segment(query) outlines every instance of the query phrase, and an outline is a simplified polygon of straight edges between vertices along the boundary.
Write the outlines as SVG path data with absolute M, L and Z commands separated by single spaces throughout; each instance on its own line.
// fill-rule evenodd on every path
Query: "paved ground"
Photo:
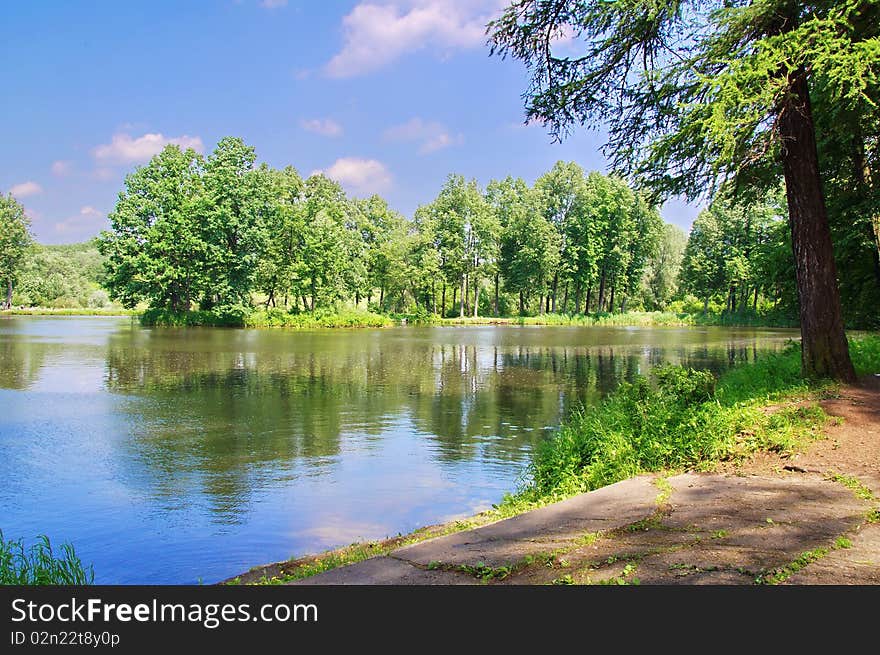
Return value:
M 880 385 L 871 380 L 868 387 L 846 389 L 839 397 L 823 402 L 826 411 L 843 419 L 826 430 L 827 438 L 802 455 L 785 460 L 769 453 L 719 473 L 637 477 L 513 518 L 392 550 L 389 554 L 326 572 L 294 584 L 597 584 L 751 584 L 764 581 L 791 584 L 880 584 Z

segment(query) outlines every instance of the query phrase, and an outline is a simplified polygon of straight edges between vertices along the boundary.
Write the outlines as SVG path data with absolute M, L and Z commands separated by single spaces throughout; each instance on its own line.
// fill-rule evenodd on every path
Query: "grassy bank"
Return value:
M 539 325 L 572 326 L 717 326 L 744 327 L 797 327 L 797 322 L 782 315 L 758 314 L 751 312 L 728 314 L 707 313 L 639 312 L 634 311 L 625 313 L 561 314 L 550 313 L 536 316 L 514 317 L 456 317 L 440 319 L 442 325 Z
M 800 377 L 800 347 L 794 344 L 784 352 L 763 355 L 757 362 L 731 369 L 716 380 L 710 373 L 669 366 L 657 369 L 651 379 L 645 378 L 623 385 L 603 403 L 573 413 L 554 436 L 535 451 L 524 484 L 493 509 L 466 520 L 428 528 L 387 540 L 356 544 L 331 551 L 258 568 L 233 580 L 229 584 L 278 584 L 308 577 L 337 567 L 387 553 L 402 546 L 449 533 L 470 529 L 643 473 L 689 469 L 708 470 L 721 461 L 736 460 L 759 451 L 795 452 L 820 435 L 827 417 L 816 401 L 837 388 L 833 383 L 809 383 Z M 880 334 L 851 338 L 850 349 L 858 374 L 880 373 Z
M 811 401 L 835 388 L 831 383 L 809 383 L 800 377 L 800 347 L 794 344 L 783 352 L 766 354 L 756 362 L 731 369 L 716 380 L 708 373 L 675 367 L 657 368 L 651 381 L 642 378 L 631 384 L 624 384 L 603 403 L 573 413 L 555 436 L 537 447 L 529 467 L 528 483 L 515 493 L 507 495 L 499 507 L 501 515 L 510 515 L 643 473 L 670 469 L 709 468 L 715 463 L 740 458 L 757 451 L 794 452 L 803 446 L 822 426 L 827 418 L 816 402 L 794 403 L 799 400 Z M 850 351 L 858 374 L 880 372 L 880 335 L 873 335 L 850 339 Z
M 336 328 L 383 327 L 396 324 L 392 318 L 370 312 L 353 310 L 321 311 L 295 314 L 279 309 L 249 310 L 242 307 L 232 307 L 209 311 L 172 312 L 165 310 L 146 310 L 141 317 L 142 324 L 149 326 L 180 327 L 248 327 L 271 328 L 279 327 L 299 329 L 320 328 Z
M 381 314 L 362 310 L 348 309 L 293 313 L 276 308 L 255 309 L 237 306 L 208 311 L 173 312 L 168 310 L 149 309 L 145 310 L 117 308 L 55 308 L 35 307 L 0 310 L 0 315 L 101 316 L 141 315 L 142 324 L 149 326 L 182 327 L 282 327 L 298 329 L 343 327 L 384 327 L 403 324 L 410 325 L 522 325 L 573 326 L 702 326 L 759 327 L 797 327 L 797 323 L 784 317 L 750 313 L 734 314 L 653 312 L 599 313 L 584 315 L 562 314 L 547 314 L 535 316 L 442 318 L 425 312 Z
M 28 307 L 26 308 L 17 308 L 0 310 L 0 315 L 26 315 L 69 316 L 119 316 L 136 315 L 140 313 L 139 310 L 120 308 L 56 308 L 34 307 Z

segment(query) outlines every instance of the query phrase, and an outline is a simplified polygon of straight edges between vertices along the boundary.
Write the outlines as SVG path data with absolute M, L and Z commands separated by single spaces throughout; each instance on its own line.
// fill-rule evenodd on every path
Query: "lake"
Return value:
M 472 326 L 300 331 L 202 328 L 143 328 L 130 317 L 2 317 L 0 325 L 0 527 L 7 539 L 47 534 L 55 544 L 70 540 L 85 563 L 93 563 L 98 584 L 210 584 L 261 564 L 366 539 L 382 538 L 487 509 L 518 486 L 534 445 L 547 438 L 575 404 L 597 402 L 620 383 L 665 361 L 719 371 L 800 336 L 796 330 L 711 328 Z

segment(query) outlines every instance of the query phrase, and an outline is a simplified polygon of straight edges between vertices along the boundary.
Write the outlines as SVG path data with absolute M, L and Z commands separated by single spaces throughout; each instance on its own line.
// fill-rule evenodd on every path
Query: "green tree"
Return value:
M 496 215 L 499 225 L 503 227 L 501 232 L 498 269 L 506 290 L 517 295 L 520 315 L 526 314 L 526 301 L 534 291 L 542 289 L 558 265 L 560 249 L 560 237 L 556 229 L 548 220 L 543 209 L 541 194 L 529 188 L 523 180 L 509 177 L 501 181 L 492 181 L 487 188 L 487 199 Z
M 459 314 L 462 318 L 470 307 L 470 288 L 474 294 L 474 314 L 478 312 L 480 281 L 490 272 L 496 256 L 498 231 L 497 222 L 475 180 L 467 181 L 460 175 L 450 174 L 436 199 L 422 213 L 431 212 L 438 249 L 441 253 L 441 265 L 445 279 L 459 288 Z
M 32 238 L 30 234 L 30 221 L 25 212 L 24 208 L 10 193 L 5 196 L 0 195 L 0 282 L 5 287 L 6 297 L 3 307 L 7 308 L 11 307 L 14 286 L 20 272 L 22 264 L 32 242 Z
M 119 195 L 114 211 L 109 214 L 111 229 L 102 233 L 99 239 L 99 249 L 107 258 L 105 284 L 112 297 L 130 309 L 142 300 L 148 302 L 150 307 L 180 311 L 188 310 L 193 300 L 206 291 L 207 278 L 204 263 L 207 253 L 202 234 L 198 211 L 202 195 L 201 172 L 204 160 L 191 149 L 184 151 L 175 145 L 169 145 L 146 164 L 125 177 L 125 188 Z
M 261 184 L 267 177 L 266 173 L 254 170 L 255 150 L 238 138 L 226 137 L 219 141 L 214 151 L 206 158 L 201 179 L 203 190 L 197 209 L 201 239 L 205 249 L 204 268 L 211 285 L 204 289 L 200 305 L 205 310 L 216 306 L 249 305 L 251 291 L 261 255 L 265 248 L 266 234 L 261 220 L 265 202 Z
M 356 252 L 358 235 L 349 225 L 353 225 L 351 215 L 353 211 L 341 186 L 336 182 L 322 175 L 312 175 L 305 182 L 305 198 L 302 209 L 303 238 L 298 258 L 299 264 L 294 287 L 302 297 L 305 308 L 311 311 L 345 297 L 354 290 L 355 278 L 351 267 L 354 262 L 352 255 Z
M 551 170 L 537 179 L 535 189 L 542 199 L 544 216 L 557 231 L 559 248 L 558 266 L 553 270 L 547 304 L 549 311 L 556 313 L 558 291 L 561 277 L 566 288 L 564 304 L 567 304 L 568 288 L 571 279 L 580 277 L 578 267 L 583 261 L 584 248 L 589 248 L 593 242 L 589 230 L 591 223 L 583 220 L 584 171 L 577 163 L 558 161 Z
M 264 246 L 255 275 L 255 287 L 266 296 L 266 305 L 276 307 L 279 297 L 283 297 L 283 304 L 287 308 L 298 262 L 297 258 L 302 246 L 304 230 L 300 208 L 304 184 L 296 170 L 291 167 L 279 171 L 265 167 L 261 167 L 255 171 L 256 185 L 262 192 L 258 210 L 263 228 L 266 232 Z
M 642 194 L 635 194 L 631 210 L 633 218 L 633 230 L 629 233 L 627 265 L 623 275 L 623 300 L 621 304 L 621 311 L 626 312 L 627 303 L 631 295 L 637 293 L 645 270 L 651 260 L 657 255 L 660 244 L 664 224 L 656 208 L 650 204 Z
M 560 139 L 575 123 L 607 124 L 614 168 L 637 177 L 659 194 L 682 193 L 694 199 L 713 185 L 720 174 L 744 184 L 780 170 L 785 184 L 799 296 L 803 374 L 851 381 L 855 377 L 844 333 L 830 230 L 822 186 L 809 86 L 819 86 L 840 103 L 853 104 L 866 97 L 876 107 L 877 80 L 880 69 L 877 11 L 873 4 L 848 0 L 808 3 L 791 0 L 766 0 L 759 2 L 690 2 L 643 0 L 610 3 L 603 0 L 516 0 L 489 27 L 493 51 L 523 60 L 533 74 L 527 102 L 527 116 L 544 121 Z M 585 44 L 581 57 L 554 54 L 556 40 L 571 31 Z
M 678 227 L 672 224 L 664 223 L 655 256 L 648 258 L 642 282 L 641 296 L 644 306 L 650 310 L 665 310 L 678 293 L 678 280 L 688 236 Z
M 721 232 L 715 213 L 709 210 L 702 210 L 694 222 L 684 252 L 680 276 L 682 289 L 704 300 L 704 313 L 708 312 L 709 301 L 716 295 L 723 292 L 726 284 Z

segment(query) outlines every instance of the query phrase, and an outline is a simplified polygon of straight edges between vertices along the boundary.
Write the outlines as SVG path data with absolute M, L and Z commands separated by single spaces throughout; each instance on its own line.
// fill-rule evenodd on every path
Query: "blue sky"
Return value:
M 301 0 L 102 1 L 74 2 L 51 1 L 4 4 L 4 39 L 0 44 L 0 72 L 5 94 L 0 109 L 0 191 L 13 193 L 28 210 L 36 238 L 43 243 L 68 243 L 90 238 L 105 228 L 125 175 L 171 141 L 208 153 L 222 136 L 240 136 L 257 150 L 258 160 L 277 166 L 293 165 L 303 176 L 319 170 L 339 180 L 352 195 L 382 194 L 396 210 L 410 217 L 417 206 L 432 200 L 451 171 L 484 183 L 511 174 L 531 183 L 559 159 L 576 161 L 588 170 L 608 170 L 600 149 L 605 136 L 582 129 L 561 144 L 554 143 L 540 125 L 524 126 L 522 94 L 528 79 L 522 63 L 489 56 L 482 28 L 504 3 L 499 0 L 381 0 L 316 2 Z M 662 207 L 663 217 L 687 230 L 698 210 L 678 201 Z

